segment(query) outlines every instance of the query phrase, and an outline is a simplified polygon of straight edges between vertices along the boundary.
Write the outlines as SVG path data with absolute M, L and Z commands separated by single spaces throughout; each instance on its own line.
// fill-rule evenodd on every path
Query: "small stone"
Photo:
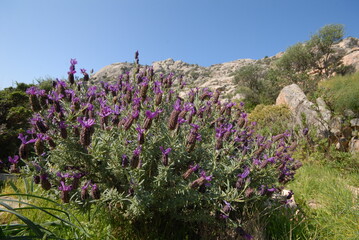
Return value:
M 350 109 L 346 109 L 345 111 L 344 109 L 344 116 L 346 117 L 350 117 L 351 118 L 355 117 L 355 113 L 351 110 Z
M 359 152 L 359 139 L 355 139 L 353 137 L 349 143 L 349 151 L 353 153 L 354 152 Z
M 359 127 L 359 118 L 355 118 L 350 121 L 351 127 Z

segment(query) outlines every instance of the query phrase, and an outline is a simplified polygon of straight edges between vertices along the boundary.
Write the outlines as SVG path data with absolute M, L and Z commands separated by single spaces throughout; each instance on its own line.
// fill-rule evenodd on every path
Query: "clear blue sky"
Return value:
M 300 41 L 308 40 L 313 33 L 326 24 L 339 23 L 345 25 L 346 36 L 359 37 L 359 0 L 154 0 L 7 0 L 0 0 L 0 89 L 10 86 L 16 82 L 30 83 L 39 78 L 48 77 L 66 77 L 70 58 L 77 58 L 78 67 L 97 70 L 112 63 L 125 61 L 132 62 L 135 50 L 140 51 L 140 64 L 150 64 L 154 61 L 170 58 L 204 66 L 246 58 L 258 59 L 266 56 L 271 56 Z

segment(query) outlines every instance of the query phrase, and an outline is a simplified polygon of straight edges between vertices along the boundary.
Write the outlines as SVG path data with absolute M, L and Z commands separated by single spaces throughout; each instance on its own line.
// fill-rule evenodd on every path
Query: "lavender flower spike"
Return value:
M 60 191 L 62 191 L 61 194 L 61 198 L 64 203 L 69 203 L 70 198 L 69 197 L 69 193 L 72 189 L 72 186 L 70 185 L 65 185 L 64 181 L 61 181 L 61 186 L 59 188 Z
M 19 156 L 17 155 L 13 156 L 15 157 L 10 157 L 9 155 L 8 160 L 11 164 L 17 164 L 19 160 Z
M 159 147 L 162 153 L 162 162 L 164 166 L 168 166 L 168 156 L 172 149 L 171 148 L 167 148 L 166 150 L 161 146 Z
M 92 127 L 93 124 L 94 126 L 95 120 L 96 119 L 90 119 L 92 118 L 85 120 L 81 119 L 83 118 L 78 118 L 78 121 L 83 127 L 88 128 Z

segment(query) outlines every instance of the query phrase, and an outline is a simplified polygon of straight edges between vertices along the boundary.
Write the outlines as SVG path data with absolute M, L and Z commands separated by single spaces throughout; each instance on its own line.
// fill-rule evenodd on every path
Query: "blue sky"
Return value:
M 345 26 L 346 36 L 359 37 L 359 0 L 203 0 L 57 0 L 0 0 L 0 89 L 11 86 L 16 82 L 33 83 L 36 79 L 49 77 L 60 78 L 66 77 L 70 58 L 78 59 L 78 69 L 82 68 L 98 70 L 105 66 L 116 62 L 133 61 L 134 51 L 139 50 L 141 64 L 150 64 L 154 61 L 170 58 L 204 66 L 246 58 L 257 59 L 273 55 L 300 41 L 308 40 L 317 30 L 327 24 L 339 23 Z

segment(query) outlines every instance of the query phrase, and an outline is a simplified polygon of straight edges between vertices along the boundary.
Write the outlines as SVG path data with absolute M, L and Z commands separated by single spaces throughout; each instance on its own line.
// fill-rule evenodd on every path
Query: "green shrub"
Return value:
M 86 81 L 80 82 L 74 81 L 74 72 L 76 60 L 72 59 L 69 75 L 69 82 L 58 81 L 51 92 L 45 96 L 35 87 L 26 90 L 33 102 L 32 109 L 38 109 L 31 120 L 33 131 L 19 136 L 22 141 L 19 152 L 22 161 L 28 164 L 23 169 L 52 196 L 58 196 L 63 202 L 80 206 L 92 203 L 106 205 L 114 219 L 130 222 L 134 230 L 146 238 L 225 238 L 236 231 L 240 235 L 245 236 L 244 229 L 253 234 L 250 222 L 255 210 L 252 206 L 256 206 L 264 212 L 269 210 L 268 203 L 282 201 L 271 197 L 275 192 L 279 192 L 283 185 L 292 179 L 299 164 L 291 156 L 290 144 L 287 133 L 274 136 L 262 136 L 256 133 L 240 106 L 236 109 L 233 102 L 218 102 L 218 92 L 213 93 L 206 89 L 192 89 L 185 99 L 178 98 L 178 89 L 170 89 L 175 77 L 171 74 L 164 77 L 154 75 L 150 68 L 142 69 L 137 64 L 132 72 L 120 76 L 119 81 L 113 84 L 102 82 L 101 87 L 89 85 Z M 37 156 L 33 158 L 28 158 L 26 151 L 33 146 Z M 37 102 L 46 97 L 46 105 L 37 106 Z M 16 161 L 12 159 L 11 169 L 17 169 Z
M 256 105 L 261 104 L 273 104 L 281 88 L 285 85 L 279 77 L 279 72 L 267 66 L 256 64 L 252 65 L 244 66 L 234 73 L 234 83 L 237 84 L 237 91 L 245 96 L 246 110 L 252 110 Z
M 29 127 L 28 119 L 32 113 L 30 109 L 29 103 L 29 99 L 25 92 L 27 88 L 31 86 L 27 84 L 22 83 L 18 83 L 16 88 L 11 87 L 0 91 L 0 155 L 0 160 L 4 160 L 10 155 L 14 155 L 17 151 L 17 145 L 21 142 L 17 139 L 17 135 Z
M 339 113 L 343 113 L 345 109 L 349 109 L 353 111 L 357 114 L 359 114 L 359 73 L 343 76 L 336 76 L 329 79 L 320 83 L 319 88 L 320 86 L 320 91 L 324 96 L 328 104 L 335 112 Z
M 266 105 L 260 104 L 255 107 L 253 111 L 249 115 L 249 121 L 258 123 L 256 127 L 259 133 L 264 135 L 271 134 L 275 135 L 290 129 L 292 117 L 291 118 L 291 113 L 288 107 L 284 105 Z

